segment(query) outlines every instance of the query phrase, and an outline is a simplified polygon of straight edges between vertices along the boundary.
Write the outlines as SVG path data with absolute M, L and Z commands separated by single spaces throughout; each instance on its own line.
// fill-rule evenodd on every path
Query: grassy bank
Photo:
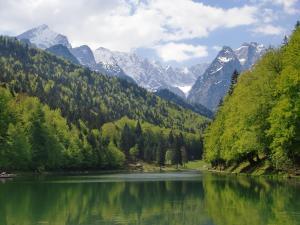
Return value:
M 191 161 L 183 165 L 177 165 L 179 166 L 173 165 L 167 165 L 160 167 L 159 166 L 155 164 L 151 164 L 143 162 L 138 162 L 139 166 L 135 166 L 138 164 L 130 165 L 129 164 L 128 170 L 131 171 L 153 172 L 169 172 L 182 171 L 197 170 L 201 171 L 206 170 L 208 170 L 209 166 L 210 165 L 201 160 L 197 160 L 195 161 Z

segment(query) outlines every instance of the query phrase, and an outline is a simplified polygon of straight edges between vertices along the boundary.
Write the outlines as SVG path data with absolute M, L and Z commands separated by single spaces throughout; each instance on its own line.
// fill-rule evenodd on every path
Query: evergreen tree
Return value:
M 133 135 L 131 130 L 127 123 L 125 125 L 122 131 L 121 137 L 121 141 L 120 146 L 122 150 L 123 150 L 127 161 L 131 158 L 130 157 L 129 151 L 131 147 L 133 147 L 135 141 L 134 139 L 134 135 Z
M 235 69 L 231 77 L 231 84 L 228 92 L 230 96 L 231 95 L 232 95 L 235 85 L 237 84 L 239 74 L 240 73 L 236 70 Z
M 163 138 L 163 134 L 161 132 L 160 136 L 156 149 L 156 160 L 159 166 L 160 166 L 160 171 L 163 165 L 164 167 L 165 161 L 165 147 Z
M 185 146 L 182 146 L 181 149 L 181 155 L 182 161 L 182 165 L 185 166 L 185 165 L 188 161 L 188 156 L 187 151 Z
M 295 31 L 300 27 L 300 23 L 299 19 L 296 23 L 295 27 Z
M 286 36 L 288 35 L 285 35 L 283 41 L 282 45 L 285 46 L 287 46 L 289 41 L 288 37 Z
M 142 133 L 142 129 L 139 119 L 138 121 L 135 128 L 135 133 L 136 139 L 139 139 L 142 135 L 143 131 Z

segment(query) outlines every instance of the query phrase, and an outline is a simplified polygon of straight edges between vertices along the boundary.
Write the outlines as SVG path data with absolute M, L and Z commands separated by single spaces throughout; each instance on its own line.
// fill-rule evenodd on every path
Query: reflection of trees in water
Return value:
M 268 180 L 261 178 L 256 179 L 247 177 L 217 177 L 208 175 L 204 180 L 205 204 L 209 216 L 216 225 L 233 225 L 237 224 L 250 225 L 268 225 L 266 224 L 287 225 L 300 224 L 300 197 L 299 193 L 300 189 L 300 185 L 296 183 L 293 184 L 286 181 L 281 182 Z
M 268 181 L 264 179 L 251 179 L 244 177 L 240 178 L 205 175 L 202 181 L 129 182 L 103 183 L 10 183 L 0 184 L 0 225 L 31 225 L 40 222 L 48 222 L 49 225 L 100 224 L 147 224 L 151 225 L 168 224 L 188 225 L 201 224 L 231 225 L 238 224 L 296 224 L 300 220 L 295 211 L 300 209 L 299 185 Z
M 48 224 L 98 224 L 114 224 L 117 222 L 125 222 L 125 224 L 197 224 L 206 219 L 203 215 L 203 186 L 201 182 L 183 182 L 179 181 L 175 182 L 134 182 L 126 183 L 122 182 L 112 183 L 26 183 L 18 184 L 10 183 L 0 186 L 0 215 L 0 224 L 4 225 L 8 224 L 29 225 L 39 222 L 48 222 Z M 1 193 L 12 193 L 3 195 Z

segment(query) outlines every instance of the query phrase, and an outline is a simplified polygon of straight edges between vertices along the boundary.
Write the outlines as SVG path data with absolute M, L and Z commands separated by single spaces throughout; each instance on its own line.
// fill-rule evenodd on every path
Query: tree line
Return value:
M 160 166 L 163 166 L 167 164 L 177 165 L 182 165 L 191 160 L 201 159 L 203 150 L 202 136 L 197 134 L 190 134 L 175 130 L 157 127 L 145 122 L 131 120 L 125 117 L 120 120 L 113 123 L 105 124 L 102 128 L 102 132 L 103 138 L 106 138 L 112 142 L 111 145 L 114 146 L 124 152 L 125 157 L 128 162 L 135 162 L 140 160 L 151 163 L 154 163 Z

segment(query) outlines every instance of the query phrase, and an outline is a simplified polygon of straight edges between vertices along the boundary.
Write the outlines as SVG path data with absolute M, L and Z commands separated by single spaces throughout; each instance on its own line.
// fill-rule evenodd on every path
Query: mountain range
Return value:
M 260 44 L 252 42 L 253 43 L 245 43 L 239 48 L 235 50 L 227 46 L 224 46 L 217 56 L 206 70 L 197 80 L 189 93 L 188 97 L 188 101 L 194 103 L 201 104 L 211 110 L 216 111 L 219 104 L 227 93 L 231 83 L 231 79 L 232 75 L 235 70 L 241 72 L 250 69 L 255 63 L 259 59 L 260 59 L 266 50 L 264 46 Z
M 142 58 L 133 52 L 128 53 L 110 50 L 102 47 L 97 48 L 94 52 L 86 45 L 73 48 L 69 42 L 67 37 L 53 31 L 46 25 L 42 25 L 29 30 L 17 36 L 19 40 L 26 42 L 69 60 L 74 63 L 78 63 L 95 71 L 111 76 L 115 76 L 129 80 L 153 92 L 166 89 L 176 94 L 189 104 L 200 104 L 211 110 L 216 110 L 217 106 L 228 90 L 230 84 L 231 76 L 234 70 L 243 71 L 251 68 L 254 64 L 262 55 L 265 51 L 264 46 L 257 43 L 245 43 L 239 48 L 234 50 L 229 47 L 223 47 L 211 64 L 207 63 L 200 63 L 191 67 L 177 68 L 163 65 L 157 61 L 152 61 Z

